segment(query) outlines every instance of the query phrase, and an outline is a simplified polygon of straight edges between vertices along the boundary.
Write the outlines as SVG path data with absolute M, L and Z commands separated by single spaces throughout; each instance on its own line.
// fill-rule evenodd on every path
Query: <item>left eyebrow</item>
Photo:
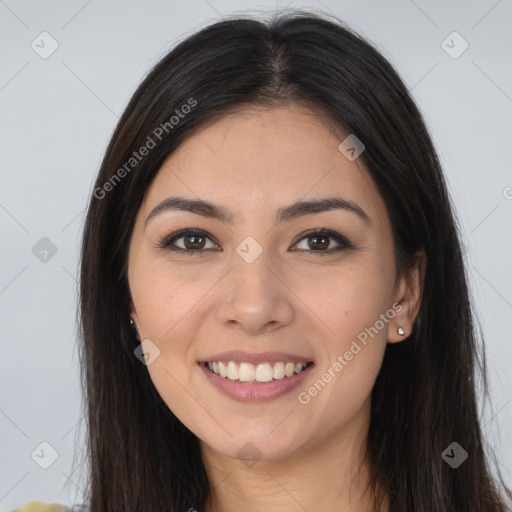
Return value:
M 368 215 L 357 203 L 338 197 L 327 198 L 305 201 L 300 201 L 286 207 L 281 208 L 277 210 L 276 223 L 278 223 L 292 220 L 302 216 L 336 209 L 349 211 L 357 215 L 369 226 L 371 226 L 371 221 Z
M 305 201 L 299 201 L 285 207 L 279 208 L 276 213 L 275 222 L 278 223 L 286 222 L 306 215 L 319 213 L 331 210 L 344 210 L 355 214 L 361 218 L 370 228 L 372 224 L 368 215 L 357 203 L 338 197 L 329 197 L 331 198 L 316 199 Z M 145 225 L 155 216 L 168 211 L 186 211 L 206 217 L 220 220 L 227 223 L 232 223 L 234 218 L 233 213 L 223 206 L 214 203 L 199 199 L 189 199 L 181 197 L 169 197 L 160 203 L 150 212 L 145 221 Z

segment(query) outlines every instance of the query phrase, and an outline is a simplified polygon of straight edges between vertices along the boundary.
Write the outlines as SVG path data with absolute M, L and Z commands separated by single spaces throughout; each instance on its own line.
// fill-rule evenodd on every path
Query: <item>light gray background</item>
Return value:
M 135 88 L 152 65 L 182 38 L 230 13 L 253 13 L 287 7 L 285 3 L 217 0 L 163 1 L 34 1 L 0 0 L 1 65 L 0 70 L 1 154 L 0 222 L 1 232 L 0 301 L 2 356 L 0 360 L 0 512 L 33 500 L 71 504 L 81 501 L 80 468 L 73 472 L 72 462 L 75 443 L 82 443 L 79 426 L 80 393 L 75 328 L 78 251 L 86 202 L 109 138 L 120 115 Z M 483 410 L 486 440 L 495 448 L 505 478 L 512 481 L 512 401 L 510 320 L 512 311 L 512 178 L 510 156 L 512 137 L 512 0 L 453 1 L 399 0 L 392 1 L 358 0 L 301 3 L 297 0 L 288 5 L 334 13 L 375 43 L 398 70 L 414 94 L 432 132 L 460 219 L 469 263 L 471 283 L 486 339 L 493 406 Z M 30 455 L 45 440 L 58 452 L 58 459 L 47 469 L 40 468 Z M 470 44 L 458 58 L 451 58 L 441 44 L 455 30 Z M 42 237 L 50 238 L 58 252 L 44 263 L 31 250 Z M 45 30 L 58 42 L 58 49 L 45 60 L 31 48 L 32 41 L 48 49 L 50 40 L 37 37 Z M 456 52 L 462 48 L 460 40 L 446 42 Z

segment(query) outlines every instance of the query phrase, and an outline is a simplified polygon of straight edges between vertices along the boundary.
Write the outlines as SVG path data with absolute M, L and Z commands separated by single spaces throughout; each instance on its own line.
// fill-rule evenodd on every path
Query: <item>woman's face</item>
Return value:
M 338 147 L 348 133 L 340 139 L 313 112 L 296 106 L 266 110 L 246 110 L 226 117 L 188 138 L 164 163 L 146 195 L 137 217 L 130 246 L 128 276 L 133 303 L 131 314 L 140 333 L 151 379 L 167 406 L 212 452 L 235 458 L 277 460 L 314 449 L 330 439 L 366 429 L 370 407 L 370 393 L 380 367 L 386 343 L 407 338 L 416 310 L 408 301 L 407 284 L 402 279 L 396 287 L 393 239 L 385 204 L 360 159 L 348 158 Z M 162 204 L 171 197 L 183 199 L 183 203 Z M 195 230 L 170 239 L 171 235 L 181 230 Z M 405 337 L 397 334 L 398 327 L 405 329 Z M 203 363 L 211 362 L 217 375 Z M 300 362 L 309 363 L 300 374 Z M 330 198 L 331 203 L 313 203 Z M 322 229 L 329 233 L 311 234 Z

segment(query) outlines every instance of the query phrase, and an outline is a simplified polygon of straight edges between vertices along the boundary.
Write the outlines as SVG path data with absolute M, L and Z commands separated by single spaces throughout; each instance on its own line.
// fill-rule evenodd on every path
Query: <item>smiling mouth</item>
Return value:
M 307 368 L 315 364 L 312 361 L 308 362 L 300 362 L 296 363 L 292 362 L 278 361 L 272 364 L 268 362 L 263 362 L 256 365 L 248 362 L 222 361 L 208 361 L 202 363 L 209 371 L 220 377 L 233 381 L 248 383 L 262 383 L 282 380 L 292 377 L 301 373 Z

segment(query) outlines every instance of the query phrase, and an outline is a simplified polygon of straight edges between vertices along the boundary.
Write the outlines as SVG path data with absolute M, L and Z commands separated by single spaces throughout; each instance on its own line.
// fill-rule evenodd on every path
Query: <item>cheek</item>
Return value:
M 318 315 L 322 322 L 330 331 L 321 337 L 323 353 L 318 369 L 315 381 L 309 389 L 304 389 L 303 402 L 309 401 L 316 402 L 318 409 L 323 411 L 335 425 L 354 415 L 368 398 L 380 368 L 387 342 L 389 322 L 394 316 L 394 312 L 389 303 L 390 292 L 394 275 L 388 261 L 384 263 L 376 259 L 366 261 L 362 259 L 318 280 L 316 287 L 302 288 L 304 300 Z
M 363 330 L 375 324 L 381 315 L 389 308 L 394 276 L 392 263 L 390 263 L 387 255 L 377 256 L 372 253 L 364 255 L 355 254 L 342 265 L 338 267 L 332 266 L 328 272 L 323 272 L 312 277 L 305 275 L 296 275 L 294 280 L 290 280 L 291 286 L 304 303 L 319 319 L 328 329 L 331 335 L 330 339 L 334 340 L 333 344 L 341 347 L 349 340 L 356 336 Z
M 170 352 L 163 351 L 160 357 L 153 362 L 148 368 L 149 375 L 152 382 L 158 393 L 171 412 L 185 425 L 201 436 L 207 435 L 207 432 L 202 432 L 202 422 L 197 420 L 204 419 L 207 408 L 201 404 L 194 387 L 194 383 L 191 378 L 191 374 L 186 368 L 184 364 L 179 362 L 180 355 L 174 351 L 174 355 L 170 356 Z
M 199 322 L 197 316 L 201 308 L 201 298 L 208 291 L 199 282 L 189 285 L 170 276 L 170 272 L 156 270 L 148 274 L 146 280 L 141 280 L 140 293 L 136 305 L 138 317 L 143 329 L 144 337 L 152 340 L 160 351 L 159 356 L 147 368 L 151 379 L 159 394 L 172 412 L 183 422 L 188 422 L 201 413 L 201 408 L 194 409 L 192 378 L 195 362 L 190 359 L 192 353 L 191 348 Z
M 153 339 L 158 343 L 168 343 L 169 338 L 176 338 L 175 333 L 180 332 L 187 323 L 188 318 L 195 315 L 197 307 L 215 283 L 213 273 L 200 273 L 184 266 L 177 268 L 164 265 L 147 265 L 139 272 L 134 273 L 134 278 L 131 284 L 132 296 L 139 321 L 146 337 Z
M 343 363 L 345 367 L 343 371 L 352 380 L 359 378 L 363 379 L 375 376 L 381 363 L 384 350 L 386 345 L 390 320 L 394 317 L 394 312 L 389 303 L 389 282 L 382 275 L 366 273 L 367 280 L 363 281 L 358 280 L 346 282 L 344 291 L 339 294 L 339 301 L 336 315 L 332 312 L 332 320 L 337 336 L 332 338 L 336 340 L 330 348 L 336 350 L 336 357 L 342 355 Z M 364 368 L 360 373 L 357 369 Z
M 143 339 L 149 338 L 159 349 L 159 356 L 148 368 L 151 379 L 160 394 L 172 410 L 178 409 L 187 402 L 186 397 L 190 398 L 184 390 L 191 384 L 190 380 L 196 364 L 192 347 L 203 322 L 206 307 L 210 304 L 209 293 L 216 281 L 212 274 L 193 272 L 184 266 L 180 269 L 163 264 L 140 265 L 140 271 L 135 272 L 131 285 L 132 295 Z

